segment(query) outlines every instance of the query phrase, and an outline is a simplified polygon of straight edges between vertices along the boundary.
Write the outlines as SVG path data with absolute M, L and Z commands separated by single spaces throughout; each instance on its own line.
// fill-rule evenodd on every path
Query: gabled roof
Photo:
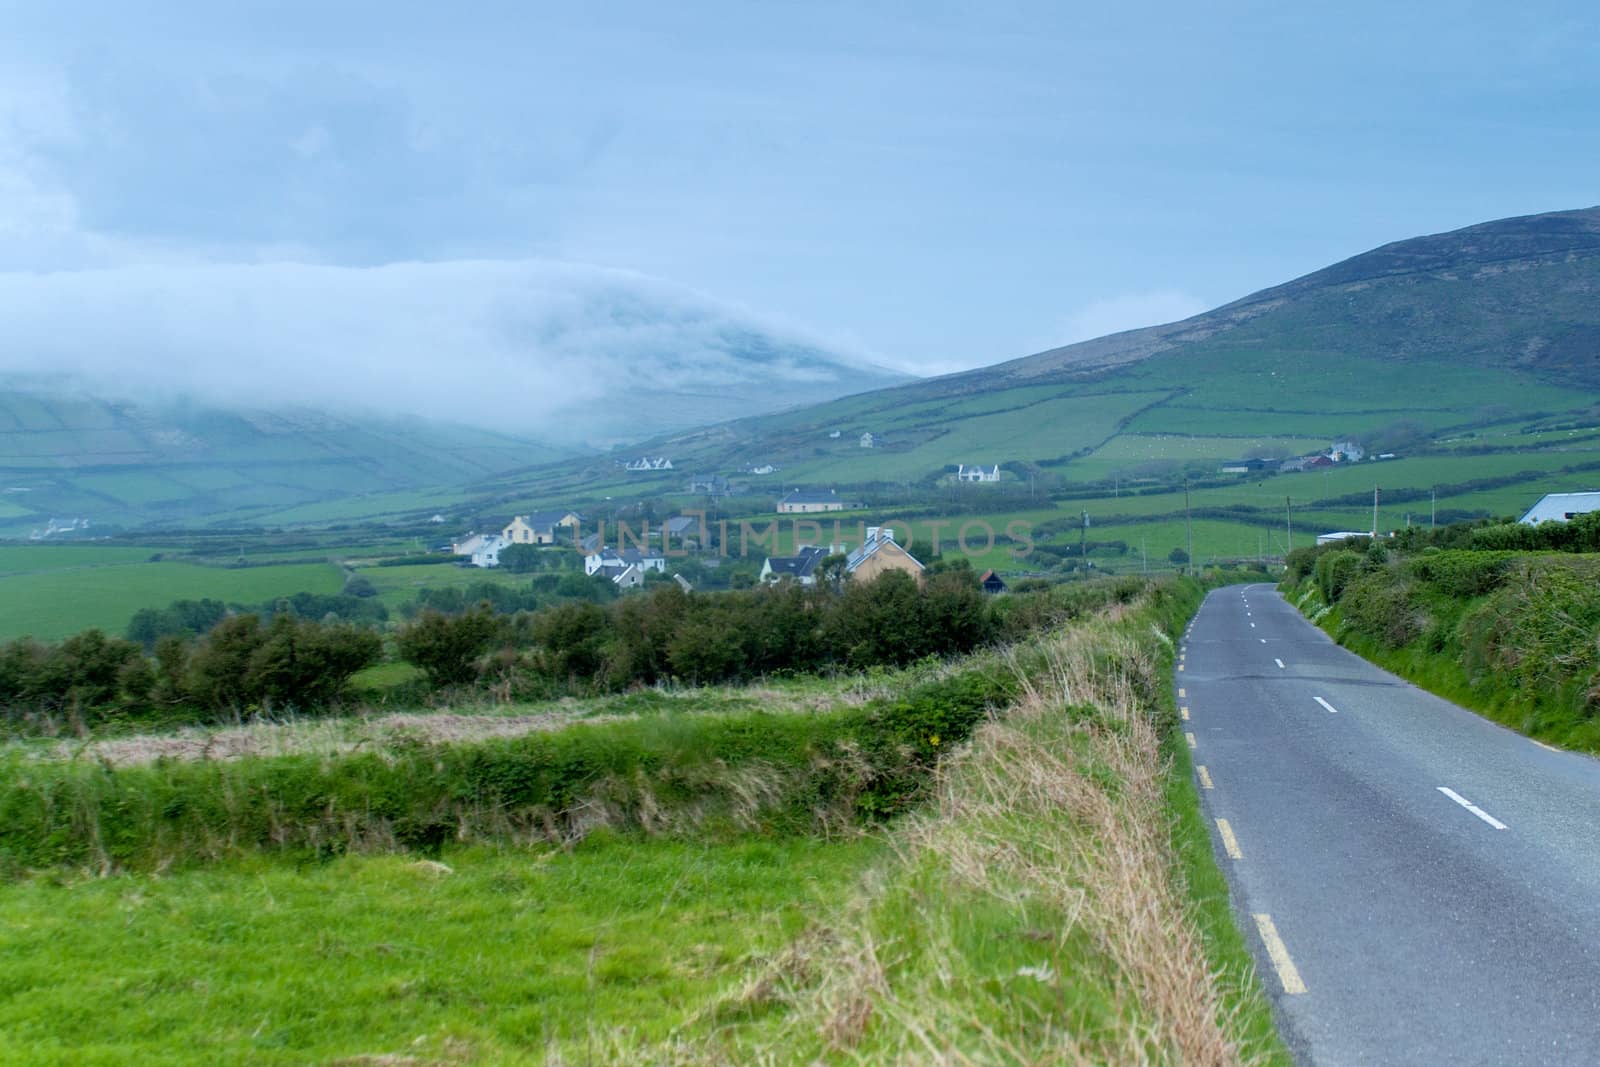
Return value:
M 536 512 L 525 516 L 519 516 L 527 526 L 536 529 L 550 529 L 559 524 L 569 516 L 577 517 L 577 513 L 567 509 Z
M 794 556 L 780 557 L 769 557 L 766 562 L 768 571 L 775 575 L 786 575 L 798 578 L 803 578 L 812 576 L 817 566 L 828 554 L 827 550 L 819 546 L 802 546 Z
M 606 546 L 589 553 L 590 556 L 598 555 L 602 561 L 601 566 L 609 566 L 615 564 L 635 564 L 650 560 L 666 558 L 659 552 L 654 550 L 643 552 L 636 548 L 630 548 L 620 551 L 610 546 Z
M 861 546 L 849 554 L 846 568 L 848 572 L 853 573 L 868 559 L 887 546 L 896 545 L 892 527 L 868 527 L 866 540 Z M 920 570 L 924 569 L 922 564 L 907 552 L 906 557 Z
M 829 489 L 825 491 L 796 489 L 783 498 L 782 504 L 810 504 L 833 503 L 840 501 L 834 489 Z

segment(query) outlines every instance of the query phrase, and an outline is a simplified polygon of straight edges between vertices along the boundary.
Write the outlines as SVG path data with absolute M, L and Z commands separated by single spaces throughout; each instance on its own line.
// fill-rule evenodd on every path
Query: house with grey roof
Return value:
M 777 512 L 781 514 L 798 514 L 846 510 L 846 503 L 831 489 L 824 491 L 797 489 L 781 499 L 777 506 Z
M 801 546 L 795 555 L 784 557 L 769 557 L 765 560 L 759 579 L 765 583 L 776 583 L 786 578 L 802 585 L 815 585 L 818 564 L 829 554 L 828 550 L 820 546 Z
M 1542 498 L 1520 518 L 1519 522 L 1532 525 L 1547 521 L 1567 521 L 1579 515 L 1600 511 L 1600 490 L 1547 494 Z

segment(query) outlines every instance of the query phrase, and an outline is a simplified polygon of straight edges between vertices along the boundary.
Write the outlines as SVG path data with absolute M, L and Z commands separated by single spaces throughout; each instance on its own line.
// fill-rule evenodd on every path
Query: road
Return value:
M 1274 997 L 1281 1029 L 1300 1062 L 1316 1064 L 1600 1064 L 1600 760 L 1548 748 L 1410 685 L 1337 646 L 1267 584 L 1223 588 L 1209 594 L 1185 635 L 1175 682 L 1217 855 L 1229 878 L 1236 911 L 1257 955 L 1262 981 Z

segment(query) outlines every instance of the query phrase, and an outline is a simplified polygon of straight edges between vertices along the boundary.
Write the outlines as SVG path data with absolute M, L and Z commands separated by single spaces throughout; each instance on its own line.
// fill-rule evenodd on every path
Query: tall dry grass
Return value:
M 1238 1064 L 1248 1059 L 1195 925 L 1172 838 L 1156 700 L 1168 676 L 1165 637 L 1104 618 L 1055 637 L 1022 672 L 1026 693 L 1008 715 L 981 728 L 940 770 L 935 801 L 894 828 L 895 855 L 838 914 L 752 974 L 744 986 L 684 1027 L 677 1042 L 649 1058 L 688 1063 L 885 1062 L 943 1064 Z

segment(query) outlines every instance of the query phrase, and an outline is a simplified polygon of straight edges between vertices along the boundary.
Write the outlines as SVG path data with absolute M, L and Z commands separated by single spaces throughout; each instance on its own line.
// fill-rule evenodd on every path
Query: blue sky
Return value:
M 601 268 L 641 274 L 652 285 L 889 366 L 925 373 L 988 363 L 1101 333 L 1183 316 L 1394 239 L 1500 217 L 1600 203 L 1600 17 L 1593 5 L 1413 4 L 484 3 L 456 4 L 229 4 L 5 4 L 0 54 L 0 272 L 82 274 L 60 299 L 68 315 L 84 291 L 144 269 L 177 269 L 200 285 L 210 265 L 237 283 L 239 265 L 296 263 L 362 269 L 399 262 L 535 261 L 546 280 L 568 263 L 579 280 Z

